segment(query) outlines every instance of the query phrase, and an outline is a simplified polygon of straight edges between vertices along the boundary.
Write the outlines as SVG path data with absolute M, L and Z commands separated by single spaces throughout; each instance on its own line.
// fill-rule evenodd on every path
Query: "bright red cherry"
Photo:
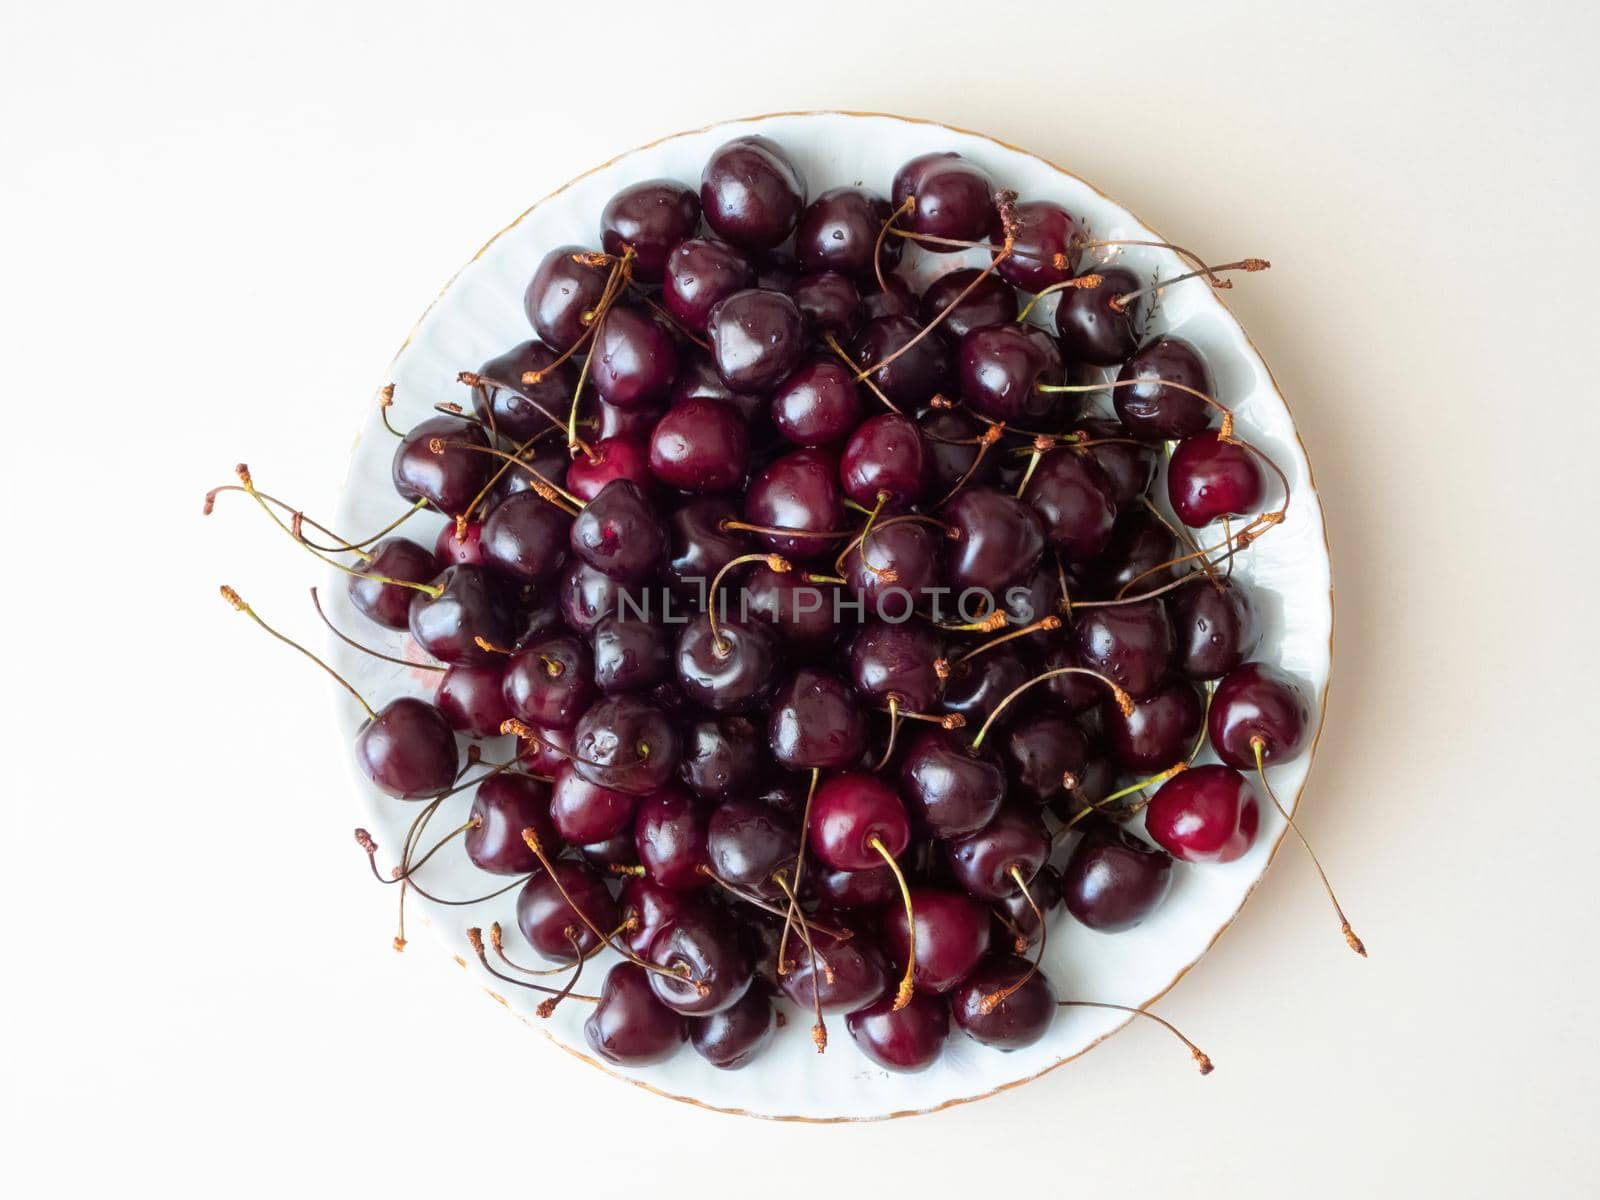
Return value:
M 1191 768 L 1166 781 L 1156 792 L 1145 811 L 1147 833 L 1174 857 L 1190 862 L 1222 863 L 1234 861 L 1246 853 L 1254 842 L 1259 822 L 1259 796 L 1249 778 L 1226 766 L 1213 764 Z

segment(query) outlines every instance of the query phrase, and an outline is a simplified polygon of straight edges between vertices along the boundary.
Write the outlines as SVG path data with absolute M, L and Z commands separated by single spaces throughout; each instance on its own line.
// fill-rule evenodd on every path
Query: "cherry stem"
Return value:
M 777 537 L 830 539 L 839 538 L 850 538 L 856 536 L 856 530 L 819 531 L 788 527 L 759 525 L 731 519 L 724 519 L 718 522 L 718 528 L 724 531 L 742 531 Z
M 558 1000 L 567 997 L 597 1004 L 599 997 L 573 993 L 568 989 L 559 990 L 513 977 L 500 972 L 490 963 L 484 948 L 482 933 L 478 927 L 470 927 L 466 932 L 469 943 L 481 964 L 489 974 L 507 983 L 543 993 Z M 543 1009 L 541 1004 L 541 1015 L 547 1016 Z M 579 958 L 580 968 L 583 960 Z
M 294 648 L 320 667 L 350 693 L 364 709 L 370 719 L 375 719 L 377 714 L 359 692 L 342 676 L 321 658 L 303 646 L 279 632 L 262 619 L 239 595 L 233 588 L 222 584 L 219 590 L 222 597 L 236 609 L 244 613 L 259 626 L 279 641 Z
M 886 585 L 896 583 L 899 574 L 891 567 L 879 568 L 868 559 L 866 541 L 890 495 L 885 491 L 878 491 L 874 508 L 865 511 L 867 519 L 861 531 L 851 542 L 847 544 L 834 561 L 834 571 L 842 577 L 845 572 L 844 562 L 851 550 L 859 546 L 862 563 L 866 570 Z
M 1038 435 L 1033 441 L 1031 447 L 1026 451 L 1030 456 L 1027 466 L 1014 494 L 1019 498 L 1023 497 L 1026 489 L 1044 454 L 1056 445 L 1055 439 Z
M 1141 378 L 1122 380 L 1109 380 L 1085 384 L 1035 384 L 1035 391 L 1052 394 L 1065 393 L 1087 393 L 1132 386 L 1166 386 L 1199 399 L 1223 414 L 1219 429 L 1219 437 L 1231 441 L 1233 434 L 1234 420 L 1232 411 L 1207 393 L 1177 381 L 1155 378 Z
M 553 430 L 565 430 L 565 420 L 553 413 L 539 401 L 519 387 L 511 383 L 475 372 L 463 371 L 457 375 L 458 382 L 477 389 L 494 389 L 503 390 L 521 399 L 550 422 Z
M 901 232 L 892 228 L 900 217 L 911 213 L 915 207 L 915 197 L 908 195 L 883 223 L 875 240 L 873 261 L 876 280 L 881 292 L 886 292 L 888 288 L 882 265 L 882 251 L 885 238 L 889 232 Z
M 364 548 L 390 534 L 417 512 L 427 506 L 427 501 L 420 498 L 400 516 L 376 533 L 359 541 L 346 541 L 337 533 L 287 503 L 267 493 L 257 491 L 256 496 L 290 514 L 290 529 L 304 544 L 324 553 L 352 553 L 365 560 L 372 557 L 364 552 Z M 229 484 L 217 486 L 206 493 L 203 514 L 209 516 L 213 510 L 216 496 L 224 492 L 249 493 L 243 486 Z M 305 536 L 301 527 L 307 525 L 326 535 L 338 544 L 329 546 L 314 542 Z
M 719 876 L 707 865 L 702 863 L 696 868 L 699 873 L 734 897 L 774 916 L 782 917 L 787 915 L 786 909 L 742 888 Z M 811 928 L 838 941 L 849 940 L 853 935 L 851 930 L 824 925 L 812 919 L 807 922 Z
M 889 399 L 885 394 L 867 375 L 863 375 L 861 367 L 839 343 L 832 332 L 823 334 L 823 341 L 841 360 L 855 372 L 859 381 L 866 384 L 869 389 L 889 410 L 902 415 L 902 410 Z
M 957 664 L 964 663 L 992 649 L 1015 639 L 1043 631 L 1052 631 L 1060 628 L 1064 622 L 1060 617 L 1052 614 L 1030 624 L 1010 631 L 980 644 L 967 651 L 956 660 Z
M 1034 686 L 1049 679 L 1068 674 L 1083 674 L 1099 680 L 1111 690 L 1114 698 L 1124 716 L 1130 716 L 1134 710 L 1134 704 L 1130 695 L 1110 678 L 1092 669 L 1079 667 L 1061 667 L 1044 672 L 1018 686 L 1001 699 L 983 723 L 973 741 L 972 748 L 977 751 L 1000 715 L 1015 699 Z
M 522 974 L 537 977 L 546 977 L 563 973 L 570 968 L 568 963 L 546 968 L 531 968 L 511 960 L 503 949 L 503 932 L 499 922 L 492 922 L 488 930 L 488 940 L 499 961 Z M 638 918 L 630 916 L 612 932 L 613 938 L 638 927 Z M 580 953 L 579 958 L 591 958 L 600 952 L 602 945 L 597 944 L 586 953 Z
M 533 742 L 559 757 L 576 764 L 590 767 L 596 770 L 604 771 L 610 769 L 608 765 L 588 760 L 571 751 L 557 745 L 517 718 L 509 718 L 502 722 L 500 729 L 502 735 L 511 735 L 521 739 Z
M 1005 431 L 1005 425 L 1002 421 L 988 425 L 982 435 L 978 438 L 976 454 L 966 470 L 949 490 L 933 507 L 941 508 L 950 502 L 971 479 L 984 459 L 989 449 L 1000 440 Z
M 388 411 L 394 402 L 395 384 L 391 382 L 380 389 L 378 404 L 381 422 L 388 431 L 396 437 L 403 439 L 405 435 L 393 427 L 389 420 Z
M 1339 902 L 1319 859 L 1290 813 L 1280 802 L 1267 779 L 1264 768 L 1264 739 L 1258 735 L 1250 739 L 1259 778 L 1271 801 L 1296 835 L 1313 863 L 1341 924 L 1341 931 L 1351 949 L 1365 959 L 1367 952 L 1363 942 L 1354 931 Z
M 575 516 L 584 506 L 584 502 L 555 483 L 517 455 L 491 447 L 477 445 L 473 443 L 450 441 L 440 438 L 430 439 L 429 450 L 437 454 L 447 449 L 460 449 L 492 456 L 526 472 L 533 479 L 532 490 L 542 498 L 570 516 Z
M 1256 272 L 1270 268 L 1270 261 L 1258 258 L 1248 258 L 1182 274 L 1162 282 L 1157 281 L 1136 290 L 1118 295 L 1110 300 L 1110 306 L 1118 312 L 1123 311 L 1129 301 L 1150 293 L 1158 293 L 1168 287 L 1203 275 L 1214 278 L 1216 273 L 1226 271 Z
M 1102 275 L 1089 273 L 1051 285 L 1034 294 L 1015 318 L 1016 323 L 1023 323 L 1040 300 L 1050 294 L 1068 290 L 1086 290 L 1097 289 L 1104 281 Z
M 1147 511 L 1177 540 L 1182 541 L 1190 552 L 1200 550 L 1197 542 L 1187 528 L 1180 523 L 1172 521 L 1152 502 L 1148 495 L 1143 495 L 1139 498 Z M 1220 592 L 1221 586 L 1214 568 L 1208 557 L 1202 555 L 1198 562 L 1202 571 Z M 1231 546 L 1231 533 L 1227 538 Z
M 326 627 L 340 640 L 361 652 L 373 658 L 403 666 L 440 673 L 447 671 L 443 665 L 412 662 L 406 659 L 381 653 L 363 645 L 339 630 L 326 615 L 321 607 L 317 587 L 311 587 L 310 593 L 315 611 Z
M 764 562 L 774 573 L 785 573 L 792 569 L 791 564 L 779 554 L 753 553 L 734 557 L 715 573 L 709 586 L 706 613 L 712 635 L 714 652 L 720 657 L 727 657 L 732 647 L 723 636 L 717 625 L 718 590 L 727 573 L 738 566 L 755 562 Z
M 598 331 L 616 298 L 631 279 L 634 251 L 631 246 L 625 246 L 622 256 L 613 263 L 612 270 L 601 296 L 588 320 L 588 327 L 568 353 L 584 342 L 596 340 Z M 579 408 L 582 391 L 595 355 L 589 352 L 585 359 L 574 389 L 567 424 L 567 439 L 570 456 L 576 457 L 582 444 L 577 436 Z M 524 376 L 524 382 L 537 383 L 539 372 L 533 381 Z
M 1160 784 L 1187 769 L 1189 761 L 1181 761 L 1173 765 L 1088 804 L 1085 808 L 1072 816 L 1057 833 L 1058 837 L 1091 814 L 1103 811 L 1105 806 L 1128 795 L 1142 792 L 1146 789 Z M 1145 806 L 1141 803 L 1133 808 L 1127 815 L 1131 816 Z
M 935 316 L 914 335 L 898 348 L 868 370 L 857 370 L 856 381 L 861 383 L 869 375 L 883 370 L 908 351 L 929 334 L 997 268 L 1000 263 L 1012 255 L 1015 235 L 1008 233 L 998 253 L 994 255 L 981 272 Z
M 868 845 L 881 856 L 895 877 L 903 900 L 907 922 L 907 964 L 894 1001 L 892 1011 L 899 1011 L 908 1005 L 914 993 L 913 977 L 916 959 L 916 939 L 915 916 L 907 882 L 899 864 L 878 836 L 874 835 L 868 840 Z
M 820 768 L 812 768 L 799 828 L 799 843 L 795 857 L 793 888 L 796 893 L 803 878 L 810 813 L 820 777 Z M 785 960 L 787 941 L 793 919 L 798 912 L 798 902 L 791 893 L 791 903 L 785 917 L 785 924 L 780 937 L 778 960 L 780 967 Z
M 1231 287 L 1231 282 L 1212 274 L 1213 269 L 1195 252 L 1174 243 L 1155 240 L 1133 239 L 1103 239 L 1099 240 L 1074 240 L 1073 249 L 1078 252 L 1098 248 L 1122 246 L 1138 246 L 1170 250 L 1209 276 L 1208 280 L 1214 288 L 1226 289 Z
M 1044 914 L 1030 892 L 1018 865 L 1013 864 L 1007 872 L 1017 884 L 1024 899 L 1034 914 L 1040 930 L 1040 938 L 1037 952 L 1027 972 L 1016 980 L 999 991 L 983 996 L 979 1003 L 979 1013 L 986 1016 L 1022 987 L 1038 973 L 1047 945 L 1048 928 Z
M 659 304 L 630 280 L 634 295 L 647 306 L 669 323 L 685 338 L 710 354 L 713 348 L 708 342 L 694 333 L 666 308 Z
M 1156 1022 L 1165 1028 L 1185 1045 L 1198 1065 L 1200 1074 L 1209 1075 L 1214 1068 L 1211 1058 L 1167 1020 L 1146 1009 L 1111 1003 L 1076 1000 L 1057 1001 L 1060 1007 L 1084 1007 L 1118 1011 L 1147 1018 Z
M 881 772 L 885 770 L 894 752 L 897 736 L 901 721 L 898 694 L 891 693 L 888 697 L 888 712 L 890 720 L 890 725 L 888 737 L 882 756 L 874 767 L 874 772 Z

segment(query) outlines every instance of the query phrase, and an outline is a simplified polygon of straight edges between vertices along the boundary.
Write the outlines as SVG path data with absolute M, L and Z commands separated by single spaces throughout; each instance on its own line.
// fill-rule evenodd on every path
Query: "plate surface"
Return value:
M 765 116 L 672 136 L 614 159 L 538 202 L 482 249 L 429 308 L 380 383 L 395 383 L 394 424 L 403 429 L 426 416 L 437 401 L 471 402 L 456 377 L 531 335 L 522 306 L 523 289 L 546 250 L 562 243 L 597 244 L 599 212 L 616 189 L 638 180 L 665 176 L 695 187 L 708 153 L 730 137 L 757 132 L 781 143 L 803 170 L 811 193 L 858 183 L 887 194 L 895 169 L 917 153 L 955 149 L 1026 199 L 1051 199 L 1088 224 L 1095 238 L 1158 239 L 1158 235 L 1088 183 L 1046 161 L 976 134 L 885 115 L 823 112 Z M 766 1053 L 742 1072 L 718 1072 L 687 1047 L 664 1065 L 632 1070 L 601 1063 L 583 1040 L 588 1004 L 565 1003 L 548 1022 L 534 1015 L 537 994 L 497 983 L 472 962 L 463 931 L 498 920 L 507 930 L 508 948 L 516 944 L 514 892 L 472 907 L 444 907 L 415 899 L 415 909 L 444 947 L 513 1011 L 565 1048 L 617 1076 L 669 1097 L 745 1115 L 804 1120 L 865 1120 L 927 1111 L 983 1097 L 1026 1081 L 1080 1054 L 1127 1023 L 1121 1013 L 1064 1008 L 1044 1040 L 1012 1053 L 995 1052 L 954 1033 L 940 1062 L 918 1075 L 882 1071 L 856 1050 L 840 1017 L 830 1018 L 830 1049 L 819 1057 L 808 1036 L 809 1020 L 795 1010 Z M 1330 566 L 1321 510 L 1306 456 L 1282 397 L 1246 334 L 1210 288 L 1195 280 L 1162 295 L 1152 328 L 1179 334 L 1201 349 L 1214 375 L 1218 399 L 1235 411 L 1238 430 L 1282 466 L 1294 489 L 1286 520 L 1239 558 L 1236 572 L 1251 589 L 1265 626 L 1259 657 L 1279 664 L 1304 684 L 1320 728 L 1330 670 L 1332 619 Z M 1176 866 L 1172 893 L 1152 918 L 1130 932 L 1097 935 L 1058 910 L 1052 923 L 1046 967 L 1061 996 L 1139 1005 L 1163 995 L 1227 927 L 1261 876 L 1287 828 L 1269 807 L 1252 852 L 1227 866 Z M 335 527 L 348 532 L 380 528 L 401 510 L 388 475 L 395 440 L 380 426 L 374 408 L 355 445 Z M 332 641 L 327 649 L 335 666 L 377 703 L 402 694 L 429 696 L 438 676 L 383 663 Z M 378 840 L 386 866 L 417 809 L 379 794 L 351 766 L 363 822 Z M 418 878 L 441 896 L 471 896 L 490 889 L 454 845 L 431 861 Z M 403 634 L 382 634 L 350 608 L 340 575 L 327 588 L 333 621 L 390 653 L 417 655 Z M 1185 269 L 1170 252 L 1131 247 L 1117 257 L 1145 275 L 1173 276 Z M 1272 772 L 1279 796 L 1297 801 L 1311 764 L 1311 751 Z M 927 278 L 968 262 L 960 256 L 927 256 L 911 249 L 900 269 Z M 442 834 L 463 822 L 471 797 L 463 793 L 442 805 L 430 829 Z M 410 521 L 403 532 L 428 545 L 442 521 L 430 513 Z M 339 728 L 353 736 L 363 714 L 338 690 Z M 597 983 L 605 960 L 585 973 Z

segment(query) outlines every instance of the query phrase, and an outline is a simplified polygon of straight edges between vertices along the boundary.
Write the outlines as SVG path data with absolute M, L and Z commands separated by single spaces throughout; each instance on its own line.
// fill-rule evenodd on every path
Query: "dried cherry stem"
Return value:
M 1208 274 L 1208 280 L 1214 288 L 1225 289 L 1231 287 L 1231 282 L 1211 273 L 1213 269 L 1195 252 L 1174 243 L 1157 240 L 1133 239 L 1100 239 L 1096 240 L 1074 239 L 1070 248 L 1079 253 L 1088 250 L 1108 247 L 1137 246 L 1169 250 L 1188 262 L 1201 273 Z
M 907 881 L 898 863 L 880 838 L 874 834 L 867 843 L 883 860 L 896 879 L 903 901 L 907 922 L 907 963 L 894 1000 L 892 1011 L 899 1011 L 908 1005 L 914 993 L 913 978 L 916 960 L 916 938 L 915 915 Z
M 864 383 L 880 402 L 890 410 L 898 414 L 902 412 L 870 378 L 862 375 L 862 368 L 840 344 L 832 333 L 828 332 L 823 334 L 823 341 L 841 360 L 855 372 L 860 382 Z
M 1059 629 L 1063 623 L 1061 617 L 1052 614 L 1030 624 L 1011 630 L 1004 634 L 979 644 L 965 652 L 955 660 L 958 666 L 992 649 L 1008 642 L 1034 633 Z
M 773 553 L 754 553 L 735 557 L 718 570 L 711 580 L 706 608 L 707 617 L 712 636 L 714 652 L 720 657 L 725 657 L 731 652 L 732 646 L 723 636 L 717 624 L 718 591 L 725 576 L 736 567 L 755 562 L 764 562 L 772 572 L 785 573 L 792 569 L 792 565 L 780 555 Z
M 732 883 L 718 875 L 707 864 L 699 864 L 697 872 L 734 897 L 774 916 L 783 917 L 787 912 L 786 908 L 773 903 Z M 837 941 L 849 940 L 854 933 L 847 929 L 825 925 L 812 919 L 808 919 L 809 927 Z M 781 870 L 777 874 L 786 876 Z
M 1158 785 L 1187 769 L 1192 757 L 1189 761 L 1182 761 L 1122 788 L 1096 801 L 1089 802 L 1087 807 L 1072 816 L 1056 834 L 1063 833 L 1091 814 L 1102 811 L 1104 807 L 1115 801 Z M 1143 808 L 1145 804 L 1141 803 L 1132 810 L 1136 812 Z
M 568 356 L 585 341 L 593 341 L 613 303 L 631 278 L 634 249 L 625 245 L 622 256 L 614 262 L 611 274 L 603 291 L 592 312 L 584 314 L 587 326 L 585 332 L 562 357 Z M 576 457 L 581 445 L 577 432 L 580 401 L 594 355 L 590 353 L 586 356 L 573 392 L 567 424 L 567 439 L 570 456 Z M 550 367 L 523 375 L 524 384 L 537 384 L 545 373 L 563 359 L 559 358 Z
M 899 715 L 901 720 L 913 720 L 935 724 L 948 731 L 956 730 L 965 727 L 965 717 L 958 713 L 940 714 L 912 711 L 901 708 Z
M 469 944 L 487 973 L 505 982 L 558 998 L 570 998 L 598 1004 L 599 997 L 577 994 L 565 989 L 559 990 L 543 985 L 522 980 L 502 973 L 491 964 L 485 951 L 481 931 L 478 927 L 470 927 L 466 932 Z
M 548 1019 L 562 1000 L 574 994 L 573 990 L 581 976 L 588 957 L 583 953 L 575 927 L 568 925 L 562 931 L 572 949 L 576 959 L 571 975 L 558 994 L 541 1002 L 536 1008 L 536 1014 L 543 1019 Z
M 554 967 L 538 969 L 524 966 L 510 959 L 503 949 L 503 932 L 499 922 L 492 922 L 488 930 L 488 940 L 498 960 L 508 967 L 522 974 L 535 977 L 547 977 L 563 973 L 569 969 L 569 964 L 560 964 Z M 630 917 L 612 931 L 612 936 L 616 937 L 637 927 L 637 917 Z M 578 957 L 582 959 L 593 958 L 603 947 L 598 944 L 585 953 L 579 952 Z
M 1158 293 L 1168 287 L 1204 275 L 1212 278 L 1217 273 L 1228 271 L 1256 272 L 1270 268 L 1270 261 L 1258 258 L 1248 258 L 1182 274 L 1165 281 L 1157 281 L 1138 289 L 1113 297 L 1109 302 L 1111 307 L 1121 313 L 1129 301 L 1146 294 Z
M 1048 286 L 1032 296 L 1028 302 L 1021 310 L 1015 319 L 1016 323 L 1023 323 L 1039 301 L 1048 295 L 1067 290 L 1086 290 L 1097 289 L 1104 281 L 1103 276 L 1092 273 L 1082 275 Z
M 367 561 L 372 557 L 365 553 L 365 548 L 391 533 L 418 511 L 427 507 L 427 500 L 418 498 L 402 515 L 374 534 L 359 541 L 347 541 L 337 533 L 285 502 L 269 494 L 257 491 L 256 496 L 290 514 L 290 529 L 304 544 L 324 553 L 352 553 Z M 216 495 L 225 492 L 249 493 L 244 487 L 229 484 L 217 486 L 206 493 L 203 514 L 209 516 L 213 512 Z M 330 538 L 337 544 L 331 546 L 312 541 L 304 535 L 303 526 L 309 526 Z
M 1003 711 L 1016 699 L 1031 688 L 1050 679 L 1068 674 L 1082 674 L 1099 680 L 1111 690 L 1113 697 L 1124 716 L 1132 715 L 1134 704 L 1130 695 L 1106 675 L 1088 668 L 1078 667 L 1061 667 L 1043 672 L 1015 688 L 1000 700 L 981 726 L 972 743 L 972 750 L 979 750 L 984 739 Z
M 987 1015 L 1027 983 L 1038 973 L 1047 946 L 1048 928 L 1044 913 L 1031 894 L 1019 866 L 1013 864 L 1007 872 L 1017 884 L 1024 899 L 1034 914 L 1040 930 L 1039 944 L 1034 958 L 1025 974 L 999 991 L 984 995 L 979 1002 L 979 1014 Z
M 516 385 L 471 371 L 458 372 L 457 381 L 470 387 L 487 390 L 492 388 L 506 391 L 522 400 L 550 422 L 553 430 L 564 430 L 566 426 L 565 419 L 556 415 L 540 402 Z
M 378 404 L 381 422 L 388 431 L 396 437 L 403 439 L 404 435 L 393 427 L 389 420 L 388 411 L 394 402 L 395 384 L 391 382 L 380 389 Z
M 584 506 L 584 502 L 549 479 L 531 465 L 512 453 L 471 443 L 451 441 L 441 438 L 432 438 L 429 443 L 429 451 L 438 455 L 446 449 L 461 449 L 492 456 L 524 471 L 533 478 L 532 490 L 543 499 L 570 515 L 575 516 Z
M 881 293 L 887 291 L 888 287 L 882 264 L 882 252 L 885 239 L 899 218 L 914 211 L 915 197 L 909 194 L 883 223 L 875 240 L 873 258 L 875 276 Z
M 990 448 L 1002 438 L 1007 426 L 1002 422 L 989 424 L 978 440 L 976 454 L 966 470 L 949 490 L 933 507 L 937 509 L 946 505 L 962 490 L 974 475 Z
M 348 645 L 373 658 L 407 667 L 442 673 L 448 669 L 439 664 L 419 663 L 373 650 L 356 641 L 337 628 L 326 615 L 321 607 L 317 587 L 311 587 L 310 594 L 314 608 L 318 616 L 333 635 Z
M 1200 547 L 1188 529 L 1179 522 L 1172 522 L 1151 500 L 1148 495 L 1143 495 L 1139 498 L 1147 511 L 1177 540 L 1182 542 L 1189 551 L 1198 551 Z M 1219 578 L 1216 574 L 1214 566 L 1206 556 L 1202 556 L 1199 561 L 1200 569 L 1218 590 L 1222 590 Z M 1231 534 L 1224 530 L 1231 546 Z
M 253 621 L 273 637 L 298 651 L 321 668 L 351 694 L 368 714 L 369 719 L 375 719 L 377 714 L 360 693 L 325 661 L 303 646 L 279 632 L 263 620 L 239 595 L 233 588 L 222 584 L 219 590 L 222 597 L 237 610 L 244 613 Z
M 1087 393 L 1132 386 L 1166 386 L 1199 399 L 1222 414 L 1218 436 L 1228 440 L 1233 438 L 1234 419 L 1232 411 L 1205 392 L 1174 380 L 1142 378 L 1123 380 L 1108 380 L 1084 384 L 1035 384 L 1035 391 L 1051 394 Z
M 800 930 L 800 936 L 808 954 L 812 972 L 811 978 L 815 1021 L 810 1034 L 819 1054 L 824 1053 L 827 1045 L 827 1032 L 821 1006 L 819 978 L 824 978 L 831 984 L 834 979 L 834 973 L 824 957 L 820 964 L 815 946 L 805 914 L 800 910 L 795 892 L 787 883 L 781 871 L 774 874 L 773 879 L 789 898 L 792 912 Z M 781 976 L 787 974 L 788 967 L 784 949 L 780 942 L 776 966 L 777 973 Z
M 515 654 L 516 650 L 500 646 L 479 635 L 474 635 L 473 641 L 478 648 L 486 652 L 509 657 Z
M 1204 1052 L 1173 1025 L 1165 1019 L 1147 1009 L 1111 1003 L 1074 1000 L 1057 1001 L 1060 1007 L 1085 1007 L 1112 1010 L 1145 1017 L 1156 1022 L 1165 1028 L 1187 1047 L 1198 1066 L 1200 1074 L 1207 1075 L 1214 1069 L 1212 1061 Z
M 1330 901 L 1340 921 L 1342 933 L 1351 949 L 1364 958 L 1368 956 L 1363 942 L 1355 933 L 1338 900 L 1318 857 L 1301 831 L 1293 817 L 1278 799 L 1266 776 L 1264 768 L 1264 740 L 1259 735 L 1252 738 L 1250 743 L 1254 756 L 1258 776 L 1269 798 L 1295 834 L 1310 858 L 1319 876 Z
M 949 632 L 968 632 L 991 633 L 1007 625 L 1007 615 L 1003 610 L 996 608 L 985 616 L 975 621 L 961 622 L 944 622 L 931 615 L 924 616 L 925 620 L 936 628 Z
M 793 892 L 797 892 L 803 877 L 806 849 L 809 827 L 809 816 L 820 778 L 820 768 L 812 768 L 806 796 L 799 825 L 799 842 L 795 859 L 793 885 Z M 780 937 L 778 956 L 780 971 L 784 962 L 788 938 L 792 923 L 799 910 L 797 901 L 791 891 L 791 903 L 785 917 L 785 924 Z
M 466 822 L 441 838 L 421 857 L 413 860 L 409 857 L 414 850 L 412 843 L 413 834 L 408 832 L 408 837 L 400 865 L 386 879 L 377 869 L 375 859 L 378 846 L 365 829 L 358 828 L 355 832 L 356 841 L 367 854 L 370 868 L 378 882 L 385 885 L 404 883 L 445 845 L 457 837 L 482 824 L 481 817 L 474 815 Z M 430 805 L 425 815 L 430 817 L 440 801 L 436 799 Z M 415 838 L 420 841 L 420 830 L 414 821 Z

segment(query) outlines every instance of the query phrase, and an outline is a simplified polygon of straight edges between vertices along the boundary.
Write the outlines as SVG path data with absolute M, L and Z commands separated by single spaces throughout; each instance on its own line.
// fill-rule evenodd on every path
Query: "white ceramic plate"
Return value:
M 758 132 L 780 143 L 802 168 L 813 196 L 828 188 L 859 183 L 887 194 L 894 171 L 910 157 L 932 150 L 958 150 L 1026 199 L 1052 199 L 1086 222 L 1096 238 L 1158 238 L 1157 234 L 1091 185 L 1042 159 L 970 132 L 886 115 L 823 112 L 765 116 L 672 136 L 619 157 L 572 181 L 535 205 L 486 245 L 429 308 L 380 382 L 397 384 L 393 421 L 402 429 L 427 415 L 436 401 L 470 402 L 455 377 L 531 335 L 521 303 L 524 288 L 545 251 L 562 243 L 596 244 L 599 211 L 617 189 L 636 180 L 665 176 L 695 187 L 709 152 L 730 137 Z M 589 1005 L 565 1003 L 548 1022 L 533 1014 L 538 995 L 492 981 L 471 959 L 463 930 L 499 919 L 515 944 L 515 893 L 469 908 L 415 905 L 446 950 L 514 1012 L 566 1049 L 621 1078 L 673 1098 L 747 1115 L 812 1120 L 863 1120 L 927 1111 L 983 1097 L 1034 1078 L 1090 1048 L 1127 1022 L 1120 1013 L 1062 1009 L 1047 1036 L 1029 1048 L 1002 1054 L 953 1033 L 942 1059 L 924 1074 L 898 1075 L 881 1070 L 857 1051 L 840 1018 L 831 1018 L 831 1049 L 819 1057 L 808 1036 L 809 1019 L 796 1011 L 765 1054 L 743 1071 L 719 1072 L 687 1047 L 665 1064 L 639 1070 L 600 1064 L 585 1042 L 582 1027 Z M 1258 657 L 1281 664 L 1317 698 L 1319 727 L 1329 677 L 1332 624 L 1330 567 L 1321 511 L 1304 449 L 1267 368 L 1240 326 L 1210 288 L 1195 280 L 1162 295 L 1154 328 L 1180 334 L 1205 353 L 1223 403 L 1235 410 L 1239 430 L 1283 466 L 1295 490 L 1287 519 L 1239 559 L 1237 571 L 1251 588 L 1266 628 Z M 1238 913 L 1284 835 L 1286 825 L 1269 809 L 1253 851 L 1228 866 L 1178 866 L 1171 894 L 1152 919 L 1116 936 L 1092 933 L 1059 910 L 1052 925 L 1046 968 L 1062 996 L 1139 1005 L 1159 997 L 1202 955 Z M 379 529 L 401 509 L 389 479 L 394 440 L 378 424 L 375 407 L 356 444 L 335 527 L 348 532 Z M 335 665 L 374 701 L 430 692 L 438 676 L 380 663 L 336 642 L 329 647 Z M 378 793 L 351 769 L 364 823 L 383 847 L 386 866 L 416 809 Z M 454 845 L 419 875 L 437 895 L 469 897 L 489 889 Z M 341 577 L 328 588 L 333 620 L 376 644 L 379 632 L 350 609 Z M 1165 279 L 1185 269 L 1165 251 L 1131 249 L 1122 260 Z M 1279 796 L 1298 799 L 1312 760 L 1310 752 L 1273 772 Z M 956 255 L 934 259 L 912 249 L 900 270 L 936 274 L 958 264 Z M 463 821 L 471 798 L 463 793 L 438 813 L 431 829 L 445 832 Z M 440 519 L 431 515 L 413 520 L 404 532 L 430 545 Z M 362 714 L 340 691 L 340 728 L 352 736 Z M 407 638 L 394 633 L 385 649 L 405 654 Z M 585 973 L 597 983 L 607 963 Z M 1252 278 L 1250 286 L 1272 286 L 1267 276 Z

